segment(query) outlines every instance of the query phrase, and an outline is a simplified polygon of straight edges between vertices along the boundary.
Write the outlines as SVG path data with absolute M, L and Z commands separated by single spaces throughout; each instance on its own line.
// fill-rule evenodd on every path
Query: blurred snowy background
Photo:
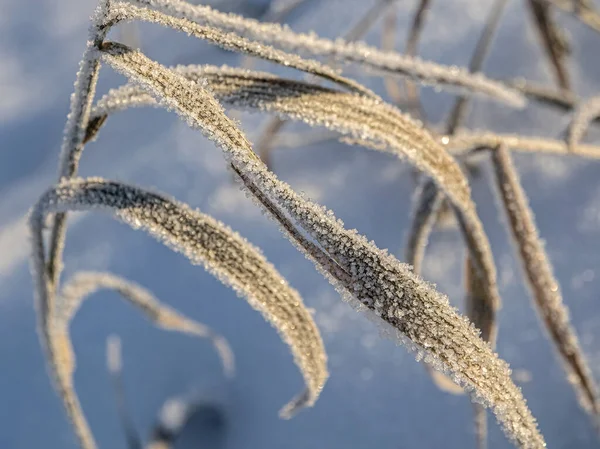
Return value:
M 352 310 L 232 182 L 218 149 L 164 110 L 131 110 L 109 119 L 96 142 L 90 145 L 82 160 L 81 176 L 97 175 L 159 189 L 224 221 L 260 248 L 313 308 L 328 351 L 331 377 L 315 407 L 286 422 L 279 419 L 276 411 L 301 388 L 302 380 L 286 347 L 256 312 L 203 270 L 144 235 L 99 214 L 72 215 L 67 240 L 65 277 L 80 269 L 107 270 L 137 281 L 168 303 L 226 336 L 236 353 L 237 377 L 226 381 L 214 352 L 207 342 L 156 330 L 138 313 L 111 293 L 99 293 L 82 308 L 72 327 L 78 364 L 74 381 L 100 448 L 126 448 L 105 366 L 105 339 L 112 332 L 123 338 L 125 390 L 137 427 L 147 437 L 164 400 L 176 394 L 197 394 L 222 411 L 226 425 L 219 430 L 204 421 L 187 429 L 177 448 L 378 448 L 475 448 L 470 401 L 437 390 L 423 368 L 404 349 L 379 337 L 377 326 Z M 52 389 L 35 331 L 31 281 L 27 263 L 29 245 L 25 217 L 30 206 L 55 178 L 58 154 L 73 81 L 86 40 L 88 19 L 95 6 L 94 0 L 0 0 L 0 445 L 4 449 L 77 447 L 58 397 Z M 596 378 L 600 380 L 600 270 L 600 163 L 571 157 L 516 155 L 516 161 L 578 333 Z M 551 449 L 600 447 L 588 417 L 581 411 L 535 315 L 489 185 L 489 169 L 484 161 L 482 175 L 473 182 L 473 193 L 495 253 L 504 304 L 500 313 L 498 353 L 509 362 Z M 272 156 L 273 169 L 295 188 L 334 210 L 345 223 L 401 257 L 413 186 L 410 167 L 390 156 L 336 143 L 321 145 L 275 150 Z M 489 0 L 434 0 L 420 47 L 422 56 L 442 63 L 466 65 L 493 1 Z M 547 83 L 554 82 L 522 1 L 511 0 L 483 71 L 496 78 L 524 77 Z M 468 127 L 558 137 L 569 121 L 566 115 L 533 104 L 521 112 L 481 99 L 473 101 Z M 139 26 L 142 50 L 162 63 L 239 64 L 240 57 L 156 26 Z M 326 37 L 340 36 L 372 6 L 374 0 L 308 0 L 286 20 L 297 31 L 314 30 Z M 453 230 L 435 234 L 425 262 L 425 275 L 461 307 L 463 246 L 459 235 Z M 587 97 L 600 91 L 600 37 L 562 13 L 558 21 L 568 30 L 572 43 L 571 72 L 578 93 Z M 433 123 L 443 120 L 454 96 L 423 88 L 424 109 Z M 211 1 L 216 7 L 260 18 L 269 8 L 269 1 Z M 398 47 L 401 51 L 416 1 L 398 0 Z M 243 114 L 243 130 L 256 142 L 267 116 Z M 125 81 L 106 67 L 100 72 L 99 95 Z M 511 447 L 490 416 L 490 449 Z M 385 96 L 382 78 L 368 78 L 355 71 L 350 74 Z M 255 67 L 297 77 L 302 75 L 260 62 Z M 365 39 L 379 46 L 381 19 Z M 307 127 L 293 124 L 287 131 L 310 133 Z M 600 139 L 600 133 L 591 131 L 587 139 Z

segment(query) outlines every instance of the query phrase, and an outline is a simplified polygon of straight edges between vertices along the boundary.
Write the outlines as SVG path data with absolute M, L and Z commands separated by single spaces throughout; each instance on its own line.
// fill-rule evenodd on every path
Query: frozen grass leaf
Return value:
M 109 0 L 99 0 L 98 5 L 92 18 L 87 45 L 77 74 L 73 92 L 70 103 L 70 111 L 65 126 L 58 171 L 58 179 L 73 177 L 77 170 L 78 164 L 85 142 L 89 140 L 87 135 L 89 116 L 93 101 L 100 67 L 100 62 L 97 56 L 97 49 L 104 38 L 108 30 L 97 25 L 104 21 L 108 13 Z M 66 233 L 66 215 L 60 213 L 55 215 L 52 222 L 48 262 L 46 268 L 48 276 L 48 289 L 55 290 L 58 285 L 62 268 L 61 261 Z M 47 316 L 53 312 L 54 304 L 51 294 L 46 300 L 39 303 L 37 312 L 41 320 L 45 321 Z
M 562 89 L 567 90 L 571 90 L 571 83 L 568 68 L 569 45 L 565 34 L 553 19 L 552 9 L 549 3 L 544 2 L 537 0 L 528 0 L 527 3 L 532 16 L 532 20 L 542 43 L 543 47 L 553 69 L 557 84 Z
M 132 0 L 135 4 L 146 5 L 170 15 L 190 20 L 200 24 L 239 34 L 251 40 L 291 51 L 315 56 L 332 57 L 337 61 L 345 63 L 355 63 L 367 68 L 386 74 L 408 76 L 418 79 L 426 83 L 462 89 L 469 92 L 484 94 L 513 106 L 520 107 L 524 105 L 524 99 L 521 94 L 499 82 L 491 80 L 480 74 L 470 74 L 464 69 L 454 66 L 445 66 L 392 52 L 386 52 L 362 43 L 350 43 L 340 39 L 334 41 L 322 38 L 312 34 L 296 34 L 287 27 L 272 23 L 263 23 L 232 14 L 225 14 L 212 9 L 208 6 L 194 5 L 179 0 Z
M 66 181 L 45 193 L 33 209 L 30 219 L 32 235 L 32 270 L 36 287 L 36 297 L 39 304 L 53 302 L 54 291 L 46 273 L 42 231 L 43 224 L 47 214 L 79 210 L 108 210 L 135 229 L 141 228 L 174 250 L 183 253 L 192 263 L 200 264 L 243 297 L 273 325 L 290 348 L 306 382 L 306 391 L 292 401 L 296 409 L 314 404 L 327 378 L 326 357 L 321 338 L 310 313 L 304 306 L 300 297 L 264 258 L 261 253 L 236 233 L 216 220 L 160 195 L 122 184 L 96 179 Z M 94 448 L 95 444 L 76 398 L 68 392 L 72 390 L 71 373 L 74 366 L 68 335 L 56 327 L 53 320 L 47 319 L 40 323 L 40 330 L 51 361 L 57 362 L 52 368 L 58 388 L 83 448 Z M 160 317 L 164 326 L 186 325 L 168 314 Z
M 457 165 L 419 124 L 393 107 L 377 100 L 321 87 L 302 82 L 283 79 L 264 73 L 223 67 L 219 68 L 207 66 L 178 67 L 175 71 L 162 70 L 169 75 L 171 83 L 184 84 L 186 89 L 193 90 L 199 98 L 203 80 L 208 83 L 207 87 L 218 100 L 236 107 L 278 113 L 297 120 L 301 120 L 313 126 L 319 125 L 370 142 L 370 147 L 380 149 L 408 158 L 413 164 L 437 180 L 442 179 L 444 190 L 448 190 L 456 202 L 466 208 L 471 206 L 468 185 Z M 139 71 L 152 70 L 158 71 L 158 64 L 148 60 L 140 53 L 119 45 L 111 43 L 104 46 L 105 58 L 118 69 L 133 77 L 137 77 Z M 149 95 L 132 87 L 125 87 L 120 90 L 114 91 L 100 101 L 94 112 L 94 117 L 129 107 L 156 103 Z M 152 85 L 154 95 L 165 91 L 165 86 Z
M 210 339 L 219 355 L 226 375 L 231 378 L 235 372 L 234 355 L 225 338 L 219 335 L 206 326 L 184 316 L 175 310 L 163 304 L 148 290 L 135 283 L 110 273 L 94 272 L 80 272 L 63 285 L 55 313 L 54 327 L 66 331 L 83 301 L 95 292 L 101 289 L 108 289 L 116 291 L 126 300 L 139 309 L 158 327 L 163 329 L 185 333 L 194 336 Z
M 357 82 L 339 75 L 335 70 L 316 61 L 304 59 L 294 54 L 286 53 L 277 49 L 248 40 L 233 33 L 224 32 L 216 28 L 200 25 L 184 18 L 173 17 L 152 9 L 138 7 L 130 3 L 116 2 L 110 6 L 108 14 L 104 20 L 103 26 L 109 28 L 120 22 L 125 22 L 137 20 L 154 23 L 183 32 L 194 37 L 208 41 L 230 51 L 251 55 L 274 63 L 293 68 L 315 75 L 339 84 L 362 94 L 375 97 L 374 93 Z
M 580 403 L 588 412 L 592 412 L 596 420 L 600 409 L 598 401 L 598 390 L 578 341 L 577 336 L 570 323 L 568 311 L 564 304 L 558 283 L 553 274 L 549 260 L 537 230 L 534 218 L 510 155 L 506 147 L 500 146 L 492 154 L 497 190 L 508 220 L 508 226 L 517 248 L 523 269 L 539 314 L 562 360 L 568 375 L 567 377 L 578 395 Z

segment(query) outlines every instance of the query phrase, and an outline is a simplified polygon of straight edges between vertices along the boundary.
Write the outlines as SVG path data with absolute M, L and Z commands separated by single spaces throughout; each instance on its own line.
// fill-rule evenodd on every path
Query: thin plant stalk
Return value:
M 508 226 L 520 259 L 522 267 L 539 315 L 555 346 L 582 407 L 593 415 L 596 425 L 600 408 L 598 397 L 598 388 L 579 344 L 578 338 L 570 323 L 568 310 L 564 304 L 559 285 L 552 272 L 552 268 L 542 242 L 539 236 L 533 213 L 530 209 L 526 195 L 522 187 L 510 154 L 505 146 L 501 146 L 491 153 L 498 194 L 507 217 Z

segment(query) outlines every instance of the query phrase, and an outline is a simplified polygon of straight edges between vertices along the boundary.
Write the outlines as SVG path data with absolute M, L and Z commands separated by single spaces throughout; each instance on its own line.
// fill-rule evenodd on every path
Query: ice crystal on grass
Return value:
M 54 327 L 62 329 L 66 329 L 84 300 L 96 291 L 102 289 L 108 289 L 116 291 L 126 300 L 139 309 L 157 326 L 166 330 L 173 330 L 191 335 L 210 339 L 219 355 L 225 372 L 230 377 L 234 375 L 235 368 L 234 361 L 234 355 L 225 338 L 217 334 L 207 326 L 189 319 L 173 309 L 163 304 L 149 291 L 137 284 L 110 273 L 92 272 L 79 272 L 66 283 L 60 292 L 60 299 L 57 306 Z

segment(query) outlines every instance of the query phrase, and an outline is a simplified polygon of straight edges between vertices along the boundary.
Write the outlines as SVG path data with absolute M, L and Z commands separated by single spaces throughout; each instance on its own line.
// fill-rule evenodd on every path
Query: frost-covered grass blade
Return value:
M 600 407 L 598 399 L 598 389 L 583 352 L 580 347 L 577 336 L 570 322 L 568 310 L 563 303 L 559 285 L 552 272 L 552 268 L 537 230 L 533 213 L 529 207 L 528 201 L 509 153 L 506 147 L 500 146 L 492 154 L 497 190 L 508 221 L 508 227 L 514 242 L 539 315 L 557 350 L 567 371 L 569 380 L 576 392 L 583 407 L 594 415 L 594 419 L 598 418 Z
M 174 250 L 183 254 L 193 263 L 202 265 L 219 279 L 241 295 L 273 325 L 290 348 L 306 382 L 306 390 L 284 408 L 290 415 L 302 407 L 314 404 L 327 378 L 326 356 L 321 338 L 310 313 L 304 306 L 300 297 L 254 247 L 226 226 L 215 220 L 163 196 L 126 185 L 97 179 L 65 181 L 44 194 L 33 209 L 30 220 L 33 243 L 32 265 L 38 305 L 53 303 L 55 292 L 46 271 L 45 252 L 42 236 L 43 223 L 48 214 L 79 210 L 84 211 L 102 209 L 110 212 L 134 228 L 144 230 Z M 46 347 L 57 385 L 83 448 L 94 448 L 95 444 L 74 393 L 71 378 L 74 362 L 67 332 L 57 331 L 56 321 L 49 315 L 40 315 L 40 332 Z M 204 332 L 203 328 L 194 327 L 189 322 L 165 308 L 153 317 L 161 326 L 173 329 L 183 329 L 191 333 Z M 78 301 L 58 302 L 57 312 L 69 314 Z M 151 314 L 156 312 L 155 304 L 142 294 L 142 300 L 137 300 Z M 70 291 L 80 292 L 94 288 L 94 283 L 78 283 Z M 120 285 L 116 288 L 131 294 L 131 286 Z M 104 280 L 110 284 L 115 279 Z

